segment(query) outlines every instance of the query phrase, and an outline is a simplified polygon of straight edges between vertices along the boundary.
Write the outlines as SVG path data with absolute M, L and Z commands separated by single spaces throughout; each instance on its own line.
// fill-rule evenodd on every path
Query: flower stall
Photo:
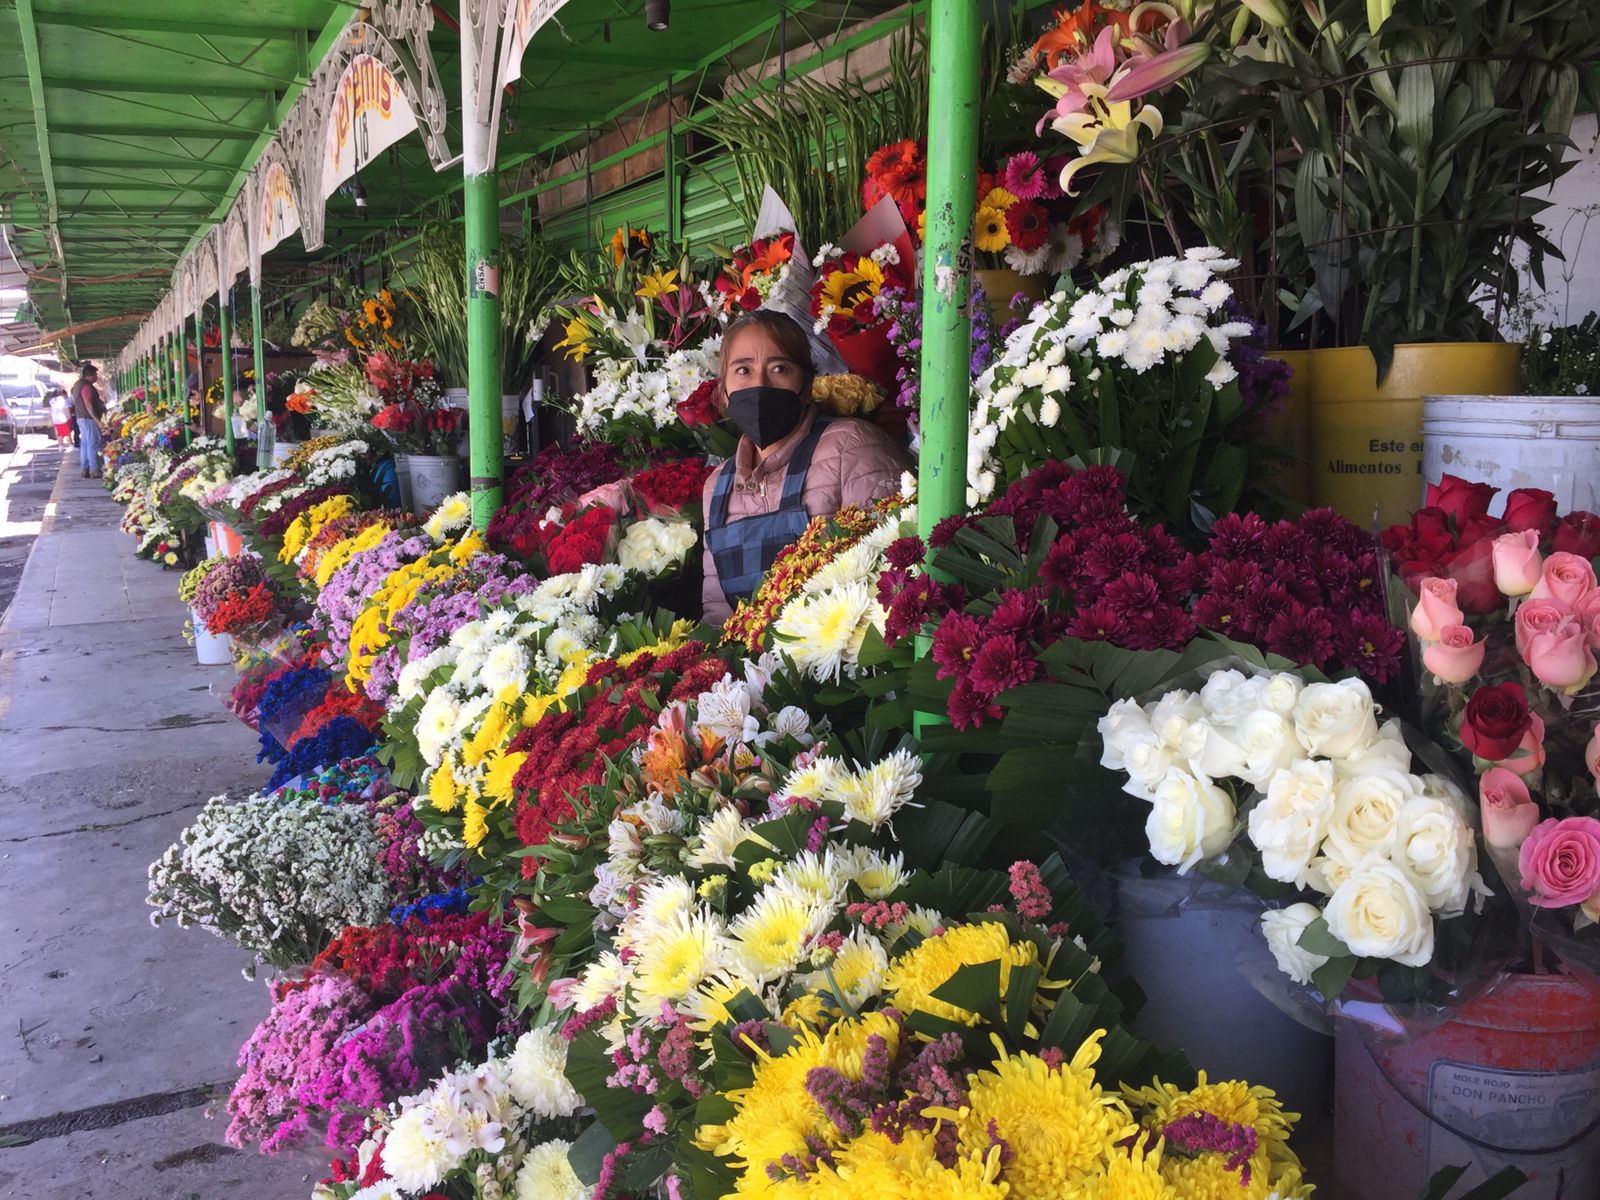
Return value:
M 313 131 L 357 54 L 393 76 L 417 146 L 463 193 L 404 216 L 415 243 L 345 260 L 283 304 L 296 370 L 269 373 L 259 352 L 255 439 L 196 437 L 174 387 L 189 304 L 168 306 L 128 349 L 105 475 L 138 555 L 170 568 L 197 635 L 231 639 L 230 711 L 259 735 L 260 788 L 214 798 L 149 870 L 152 919 L 228 938 L 266 979 L 271 1010 L 243 1043 L 218 1136 L 239 1149 L 317 1157 L 314 1200 L 584 1200 L 862 1196 L 1548 1200 L 1600 1189 L 1600 516 L 1548 491 L 1449 477 L 1383 491 L 1384 530 L 1369 529 L 1373 492 L 1297 494 L 1308 462 L 1291 352 L 1393 359 L 1396 385 L 1416 341 L 1487 335 L 1512 241 L 1543 250 L 1531 219 L 1597 52 L 1575 5 L 1526 18 L 1473 1 L 1014 4 L 1004 19 L 962 0 L 824 8 L 840 26 L 828 36 L 759 5 L 646 4 L 647 22 L 560 4 L 448 5 L 369 4 L 359 46 L 342 33 L 297 119 Z M 820 412 L 916 458 L 891 494 L 804 519 L 720 625 L 703 619 L 708 526 L 721 464 L 749 451 L 726 407 L 724 332 L 755 310 L 790 315 L 818 370 L 805 387 Z M 208 271 L 251 275 L 260 349 L 260 257 L 295 235 L 306 250 L 374 203 L 402 154 L 260 164 L 241 258 Z M 496 142 L 622 97 L 639 126 L 615 161 L 552 138 L 533 180 Z M 663 53 L 668 86 L 641 97 L 598 70 L 560 103 L 562 71 Z M 735 38 L 712 99 L 682 94 L 712 37 Z M 1359 373 L 1317 365 L 1308 374 L 1324 401 Z M 1310 463 L 1332 454 L 1326 414 L 1311 419 Z M 1593 376 L 1575 352 L 1559 368 L 1569 387 Z M 1486 49 L 1509 54 L 1505 76 L 1483 76 Z

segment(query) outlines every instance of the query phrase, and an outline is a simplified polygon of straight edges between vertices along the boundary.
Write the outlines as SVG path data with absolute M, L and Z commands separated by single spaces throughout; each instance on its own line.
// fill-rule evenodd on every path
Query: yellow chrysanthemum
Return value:
M 516 774 L 528 757 L 526 752 L 492 754 L 485 774 L 484 793 L 496 806 L 510 804 L 514 797 L 513 787 Z
M 1085 1181 L 1077 1195 L 1082 1200 L 1187 1200 L 1187 1193 L 1180 1193 L 1169 1186 L 1162 1173 L 1162 1146 L 1159 1141 L 1154 1147 L 1144 1149 L 1137 1143 L 1122 1152 L 1115 1150 L 1108 1153 L 1108 1161 L 1102 1173 Z
M 934 1149 L 933 1134 L 909 1130 L 897 1143 L 884 1134 L 868 1130 L 835 1153 L 835 1165 L 810 1175 L 805 1183 L 794 1185 L 794 1190 L 774 1192 L 774 1197 L 803 1197 L 827 1200 L 994 1200 L 1025 1195 L 1001 1180 L 1000 1148 L 996 1147 L 982 1153 L 962 1153 L 951 1167 L 944 1167 Z
M 701 1126 L 695 1144 L 732 1160 L 749 1177 L 766 1177 L 766 1167 L 788 1155 L 807 1155 L 809 1138 L 831 1145 L 839 1143 L 840 1132 L 805 1087 L 807 1074 L 814 1068 L 829 1067 L 853 1081 L 860 1081 L 869 1038 L 881 1035 L 892 1058 L 899 1045 L 900 1025 L 880 1012 L 837 1024 L 823 1037 L 808 1028 L 798 1029 L 796 1043 L 775 1058 L 755 1048 L 758 1060 L 751 1087 L 727 1093 L 738 1111 L 725 1124 Z
M 1094 1078 L 1093 1066 L 1100 1054 L 1101 1029 L 1085 1041 L 1071 1060 L 1053 1068 L 1033 1054 L 1004 1055 L 990 1068 L 971 1077 L 966 1104 L 956 1112 L 928 1110 L 926 1115 L 953 1118 L 967 1151 L 982 1151 L 991 1141 L 991 1130 L 1011 1148 L 1013 1156 L 1005 1167 L 1005 1178 L 1024 1196 L 1071 1196 L 1079 1183 L 1098 1172 L 1105 1157 L 1139 1130 L 1122 1099 L 1106 1094 Z
M 1030 942 L 1012 943 L 1004 925 L 985 921 L 953 927 L 936 937 L 930 937 L 916 947 L 892 961 L 883 981 L 888 1002 L 903 1013 L 924 1012 L 973 1027 L 982 1021 L 978 1015 L 931 996 L 964 965 L 1000 961 L 1000 994 L 1005 997 L 1012 968 L 1038 962 L 1037 948 Z
M 794 1029 L 807 1028 L 819 1030 L 826 1025 L 835 1011 L 826 1005 L 822 996 L 814 992 L 807 992 L 790 1002 L 784 1009 L 779 1019 L 779 1023 Z
M 453 811 L 460 802 L 460 793 L 450 765 L 446 762 L 441 764 L 429 778 L 427 786 L 428 799 L 435 809 L 444 812 Z
M 554 690 L 554 698 L 560 700 L 570 696 L 584 686 L 594 659 L 592 655 L 585 653 L 568 664 L 557 679 Z
M 1253 1128 L 1259 1149 L 1249 1162 L 1250 1182 L 1244 1185 L 1241 1170 L 1227 1168 L 1225 1155 L 1208 1152 L 1194 1156 L 1168 1153 L 1163 1160 L 1162 1174 L 1180 1195 L 1201 1200 L 1264 1200 L 1275 1193 L 1286 1200 L 1309 1195 L 1311 1188 L 1303 1182 L 1303 1169 L 1288 1143 L 1289 1131 L 1298 1114 L 1286 1113 L 1272 1090 L 1240 1081 L 1209 1083 L 1203 1071 L 1195 1088 L 1187 1090 L 1158 1081 L 1143 1089 L 1124 1089 L 1124 1097 L 1140 1112 L 1143 1127 L 1160 1136 L 1172 1122 L 1197 1114 L 1207 1114 L 1229 1123 Z
M 727 1006 L 743 992 L 755 990 L 741 980 L 723 975 L 714 975 L 703 982 L 680 1006 L 691 1015 L 693 1028 L 703 1033 L 736 1020 Z
M 522 711 L 521 722 L 524 727 L 532 727 L 558 703 L 558 697 L 553 694 L 530 694 L 522 696 Z
M 493 703 L 484 716 L 478 729 L 468 741 L 463 750 L 462 759 L 466 765 L 475 767 L 482 763 L 489 754 L 503 745 L 511 728 L 512 714 L 507 703 Z
M 483 842 L 487 834 L 487 809 L 475 801 L 468 800 L 464 808 L 462 838 L 468 848 L 475 849 Z

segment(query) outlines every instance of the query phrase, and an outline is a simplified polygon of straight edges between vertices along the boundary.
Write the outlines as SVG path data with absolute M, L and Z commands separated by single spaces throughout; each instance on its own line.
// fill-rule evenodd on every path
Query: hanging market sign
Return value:
M 300 219 L 290 178 L 286 167 L 282 162 L 272 161 L 268 165 L 261 184 L 259 222 L 262 253 L 269 251 L 300 228 Z
M 370 54 L 359 54 L 350 61 L 335 87 L 324 140 L 321 192 L 324 200 L 380 152 L 418 128 L 416 116 L 393 71 Z
M 540 28 L 560 9 L 566 4 L 568 0 L 511 0 L 506 24 L 507 36 L 504 43 L 504 59 L 499 76 L 500 88 L 520 78 L 522 59 L 526 48 Z

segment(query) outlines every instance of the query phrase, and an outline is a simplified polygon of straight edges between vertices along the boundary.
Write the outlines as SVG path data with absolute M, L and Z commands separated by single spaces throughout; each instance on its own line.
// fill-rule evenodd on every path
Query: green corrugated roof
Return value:
M 177 258 L 208 228 L 223 218 L 250 168 L 336 35 L 357 9 L 352 0 L 257 0 L 244 7 L 209 0 L 0 0 L 0 198 L 24 263 L 53 278 L 30 289 L 41 325 L 50 330 L 146 310 L 167 291 Z M 524 58 L 523 78 L 506 100 L 499 155 L 502 166 L 521 164 L 522 172 L 547 164 L 597 132 L 630 130 L 627 116 L 667 86 L 716 94 L 729 70 L 770 59 L 785 48 L 799 56 L 813 40 L 901 5 L 892 0 L 674 0 L 668 31 L 646 30 L 642 0 L 572 0 L 537 35 Z M 459 188 L 459 168 L 435 173 L 415 136 L 362 169 L 367 211 L 342 192 L 327 203 L 325 256 L 381 232 L 410 227 Z M 452 114 L 459 110 L 457 0 L 437 4 L 431 44 Z M 103 356 L 124 345 L 134 325 L 81 334 L 68 351 Z M 290 241 L 268 260 L 295 261 L 299 243 Z M 452 119 L 452 150 L 459 149 L 458 119 Z M 54 283 L 64 258 L 68 284 Z

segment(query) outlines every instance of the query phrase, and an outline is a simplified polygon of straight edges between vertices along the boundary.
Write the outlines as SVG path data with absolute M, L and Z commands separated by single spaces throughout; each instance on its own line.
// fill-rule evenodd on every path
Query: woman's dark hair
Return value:
M 793 361 L 806 378 L 803 393 L 809 387 L 817 372 L 808 335 L 798 322 L 786 314 L 775 310 L 758 309 L 739 316 L 724 331 L 722 340 L 723 356 L 737 335 L 746 330 L 758 328 L 767 333 L 789 359 Z M 723 365 L 719 363 L 719 384 L 725 373 Z

